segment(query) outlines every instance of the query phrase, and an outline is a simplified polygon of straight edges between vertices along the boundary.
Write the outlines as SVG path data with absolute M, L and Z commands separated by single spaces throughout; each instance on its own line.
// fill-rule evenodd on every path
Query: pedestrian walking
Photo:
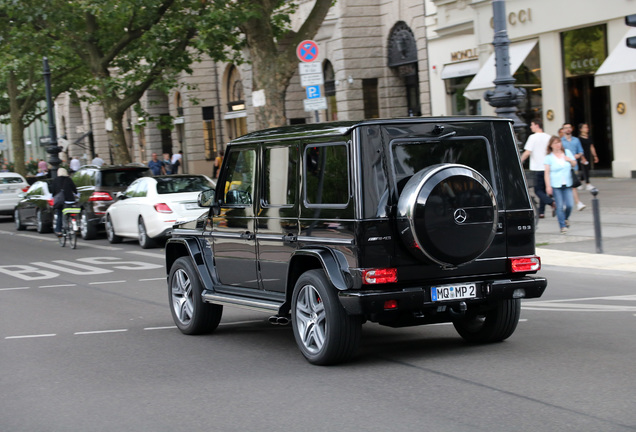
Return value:
M 593 161 L 595 164 L 599 162 L 595 147 L 589 135 L 589 125 L 586 123 L 582 123 L 578 125 L 579 133 L 579 137 L 583 150 L 583 155 L 580 162 L 581 168 L 581 179 L 585 186 L 586 190 L 591 190 L 595 187 L 590 182 L 590 161 Z M 581 190 L 583 185 L 582 183 Z
M 224 155 L 224 150 L 220 150 L 220 151 L 217 157 L 215 158 L 213 170 L 213 177 L 214 179 L 218 179 L 218 177 L 222 163 Z
M 573 129 L 572 125 L 568 123 L 563 123 L 563 136 L 561 139 L 564 149 L 570 150 L 577 162 L 577 165 L 583 154 L 583 148 L 580 141 L 577 137 L 572 136 Z M 579 211 L 583 210 L 587 206 L 581 202 L 579 198 L 578 192 L 575 187 L 573 191 L 574 200 Z M 577 167 L 575 164 L 575 170 Z
M 160 175 L 165 173 L 164 165 L 162 161 L 159 161 L 158 158 L 157 153 L 152 153 L 152 158 L 150 162 L 149 160 L 148 166 L 150 169 L 154 177 L 155 176 Z
M 164 175 L 165 174 L 169 175 L 172 174 L 172 165 L 169 153 L 163 153 L 163 161 L 162 159 Z
M 71 174 L 79 170 L 79 169 L 81 165 L 79 159 L 75 156 L 73 156 L 71 160 L 69 165 L 70 171 Z
M 93 157 L 92 163 L 93 165 L 102 166 L 105 162 L 96 152 L 94 159 Z
M 182 162 L 183 152 L 181 149 L 178 153 L 173 154 L 171 161 L 172 167 L 172 173 L 174 174 L 178 174 L 179 168 L 180 167 Z
M 547 154 L 544 161 L 545 169 L 545 174 L 546 192 L 554 197 L 556 204 L 556 213 L 561 232 L 562 234 L 566 234 L 570 225 L 569 218 L 574 205 L 572 182 L 572 169 L 576 164 L 576 159 L 570 150 L 564 148 L 562 141 L 558 136 L 551 136 L 547 150 Z
M 539 218 L 544 218 L 546 204 L 552 207 L 552 216 L 554 216 L 556 206 L 553 198 L 549 197 L 546 192 L 545 173 L 545 168 L 544 161 L 547 151 L 547 147 L 551 137 L 543 131 L 541 119 L 533 119 L 530 124 L 530 128 L 533 133 L 528 139 L 525 145 L 523 154 L 521 156 L 522 164 L 526 159 L 530 158 L 529 167 L 532 173 L 534 194 L 540 199 L 538 213 L 539 211 Z

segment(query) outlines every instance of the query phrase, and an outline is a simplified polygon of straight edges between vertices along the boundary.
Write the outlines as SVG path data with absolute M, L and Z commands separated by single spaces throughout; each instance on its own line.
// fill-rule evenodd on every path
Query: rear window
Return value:
M 5 184 L 17 184 L 22 183 L 25 181 L 20 177 L 0 177 L 0 183 Z
M 123 170 L 109 171 L 107 170 L 101 171 L 101 180 L 98 185 L 104 187 L 126 187 L 138 178 L 149 175 L 147 170 L 141 169 L 136 169 L 134 170 Z
M 494 186 L 490 163 L 488 141 L 482 137 L 462 137 L 442 140 L 407 140 L 401 139 L 392 141 L 392 150 L 397 183 L 400 190 L 409 178 L 421 170 L 436 164 L 447 163 L 452 163 L 465 165 L 474 169 L 484 176 Z
M 182 193 L 189 192 L 199 192 L 215 188 L 214 184 L 204 177 L 173 177 L 171 178 L 156 178 L 157 182 L 157 194 L 163 194 Z

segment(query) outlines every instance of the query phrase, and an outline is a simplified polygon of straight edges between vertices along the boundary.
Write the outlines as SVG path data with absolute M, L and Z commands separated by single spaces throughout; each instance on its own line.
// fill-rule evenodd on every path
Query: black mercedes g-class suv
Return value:
M 232 141 L 228 146 L 215 192 L 202 192 L 198 203 L 211 208 L 197 220 L 176 225 L 165 249 L 170 305 L 176 326 L 185 334 L 211 333 L 219 324 L 224 304 L 272 313 L 271 322 L 282 324 L 291 321 L 297 345 L 310 363 L 331 364 L 348 360 L 359 346 L 361 326 L 366 320 L 393 327 L 452 322 L 459 334 L 469 342 L 484 343 L 505 340 L 515 331 L 520 315 L 520 299 L 540 297 L 548 284 L 545 278 L 530 276 L 540 270 L 540 259 L 535 255 L 533 211 L 519 159 L 511 122 L 500 118 L 472 117 L 447 117 L 372 120 L 288 126 L 251 133 Z

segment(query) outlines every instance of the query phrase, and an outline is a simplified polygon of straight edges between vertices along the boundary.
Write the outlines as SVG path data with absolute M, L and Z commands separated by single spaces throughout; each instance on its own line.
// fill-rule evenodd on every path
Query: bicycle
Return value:
M 63 215 L 63 219 L 61 235 L 57 238 L 61 247 L 65 247 L 67 240 L 72 249 L 75 249 L 77 245 L 77 239 L 79 235 L 79 228 L 78 216 L 81 212 L 81 208 L 75 207 L 73 203 L 71 207 L 65 207 L 62 211 Z

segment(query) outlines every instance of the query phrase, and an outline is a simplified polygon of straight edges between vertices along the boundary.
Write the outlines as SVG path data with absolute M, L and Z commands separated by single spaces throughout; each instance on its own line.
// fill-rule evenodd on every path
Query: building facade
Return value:
M 602 174 L 609 173 L 616 177 L 636 178 L 636 57 L 636 49 L 626 48 L 625 35 L 636 35 L 633 29 L 625 25 L 625 16 L 635 12 L 633 0 L 623 0 L 583 2 L 573 0 L 558 0 L 558 9 L 554 0 L 506 0 L 507 30 L 511 41 L 510 54 L 511 71 L 516 79 L 515 86 L 526 88 L 526 101 L 519 106 L 520 116 L 528 125 L 533 118 L 541 118 L 547 133 L 556 134 L 565 121 L 576 127 L 581 123 L 589 123 L 592 138 L 600 160 L 594 169 Z M 430 70 L 432 115 L 469 114 L 495 114 L 483 97 L 485 91 L 494 88 L 495 69 L 493 50 L 492 2 L 488 0 L 427 0 L 427 32 Z

